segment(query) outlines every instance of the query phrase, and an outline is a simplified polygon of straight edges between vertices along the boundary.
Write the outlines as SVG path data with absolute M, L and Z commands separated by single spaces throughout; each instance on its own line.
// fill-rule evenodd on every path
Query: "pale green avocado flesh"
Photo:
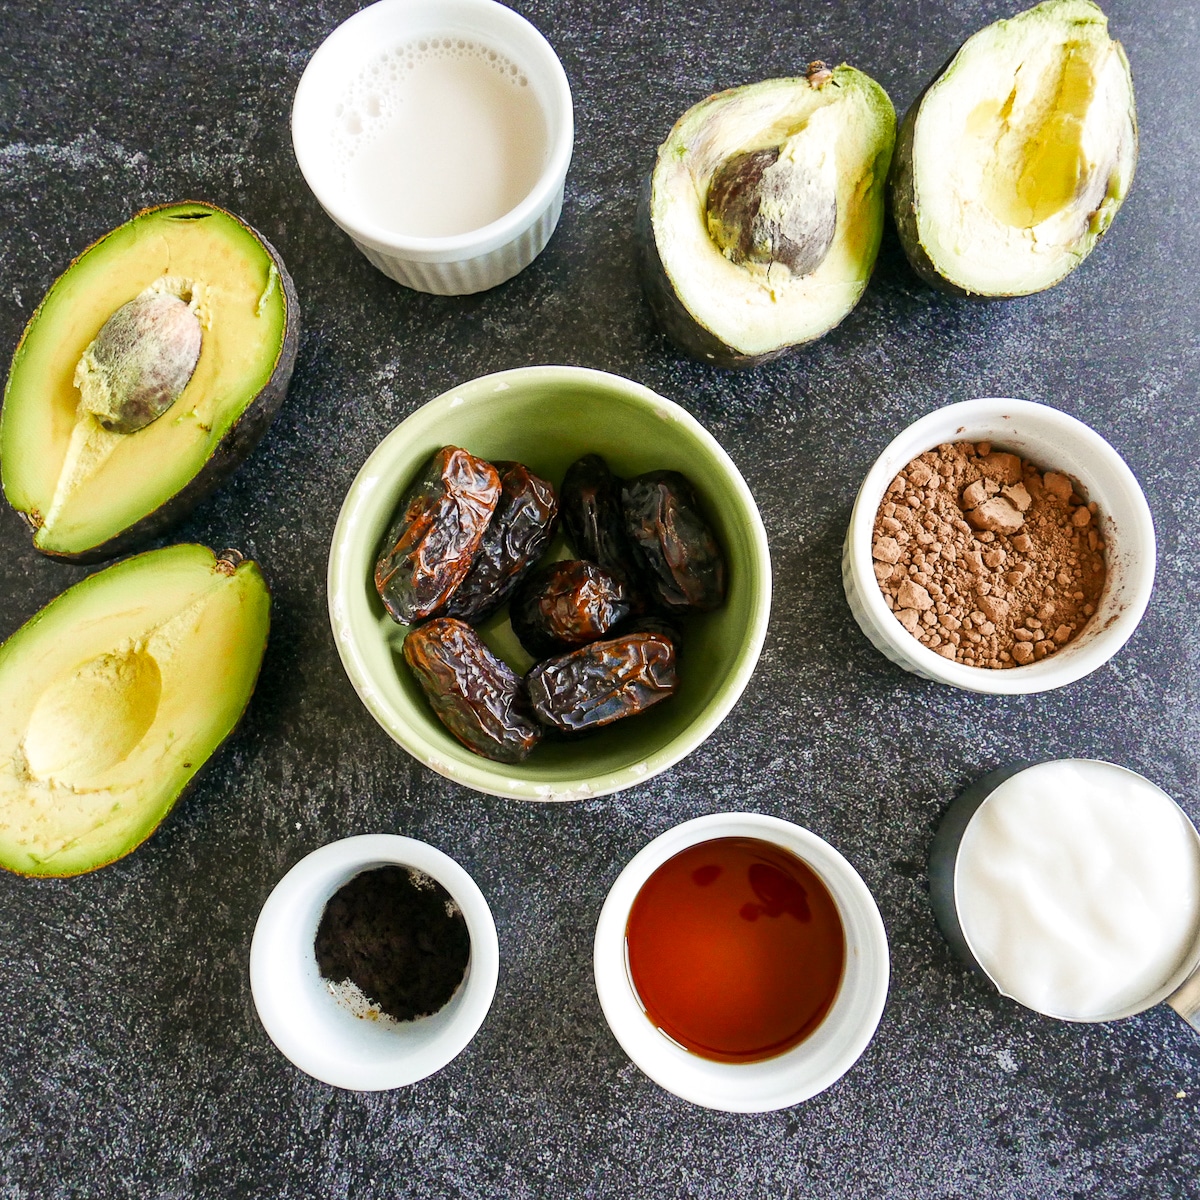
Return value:
M 891 198 L 898 229 L 909 260 L 930 282 L 969 295 L 1014 297 L 1052 286 L 1082 262 L 1111 223 L 1132 182 L 1138 150 L 1131 72 L 1121 45 L 1109 37 L 1105 15 L 1091 0 L 1049 0 L 1008 20 L 1002 20 L 973 35 L 907 113 L 898 143 Z
M 767 80 L 722 92 L 699 103 L 681 117 L 657 153 L 642 230 L 647 296 L 668 334 L 687 351 L 719 365 L 753 365 L 823 335 L 847 316 L 861 296 L 874 265 L 882 233 L 886 182 L 895 136 L 895 110 L 881 86 L 846 64 L 831 70 L 815 62 L 804 77 Z
M 291 282 L 273 250 L 250 227 L 220 208 L 193 202 L 145 210 L 92 245 L 59 277 L 32 317 L 14 355 L 0 416 L 0 459 L 5 495 L 33 530 L 34 546 L 48 554 L 87 561 L 115 554 L 164 527 L 200 494 L 195 483 L 210 476 L 213 487 L 254 444 L 244 436 L 249 424 L 267 427 L 254 410 L 279 405 L 294 361 L 298 314 Z M 114 314 L 158 306 L 150 333 L 131 341 L 127 321 L 113 347 Z M 174 325 L 158 310 L 174 301 Z
M 80 582 L 42 610 L 0 647 L 0 866 L 27 875 L 72 875 L 95 869 L 131 851 L 155 829 L 199 769 L 235 726 L 253 692 L 268 634 L 270 597 L 256 563 L 215 557 L 204 547 L 185 543 L 129 558 Z

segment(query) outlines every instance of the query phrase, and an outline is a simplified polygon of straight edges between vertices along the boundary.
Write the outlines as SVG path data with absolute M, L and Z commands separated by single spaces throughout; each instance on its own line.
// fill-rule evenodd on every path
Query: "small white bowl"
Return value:
M 380 834 L 352 837 L 324 846 L 298 862 L 277 885 L 263 907 L 256 926 L 250 953 L 250 976 L 253 998 L 264 1028 L 279 1050 L 301 1070 L 328 1084 L 351 1090 L 384 1090 L 412 1084 L 440 1070 L 467 1046 L 481 1025 L 491 1005 L 498 977 L 499 953 L 495 926 L 488 903 L 472 878 L 455 862 L 436 848 L 407 837 Z M 385 865 L 411 866 L 431 876 L 448 891 L 464 914 L 470 939 L 470 955 L 465 978 L 448 1003 L 435 1014 L 404 1023 L 367 1019 L 355 1014 L 333 994 L 317 968 L 314 945 L 317 928 L 328 900 L 344 884 L 363 871 Z
M 1057 688 L 1078 680 L 1106 663 L 1133 634 L 1149 602 L 1155 573 L 1156 545 L 1151 513 L 1137 480 L 1120 455 L 1103 437 L 1073 417 L 1042 404 L 1017 399 L 981 398 L 946 406 L 911 424 L 887 446 L 866 476 L 856 498 L 843 548 L 842 569 L 845 594 L 859 626 L 876 648 L 902 668 L 925 678 L 972 691 L 996 694 L 1030 694 Z M 1100 531 L 1106 543 L 1107 580 L 1097 610 L 1080 635 L 1053 655 L 1029 665 L 1003 669 L 976 667 L 948 660 L 927 647 L 905 629 L 888 608 L 874 574 L 872 554 L 874 517 L 890 483 L 912 459 L 942 443 L 987 441 L 1030 460 L 1043 470 L 1061 472 L 1075 479 L 1100 509 Z
M 493 0 L 379 0 L 339 25 L 310 59 L 297 88 L 291 119 L 293 146 L 303 176 L 324 209 L 374 266 L 404 286 L 432 294 L 461 295 L 487 290 L 518 274 L 542 251 L 557 225 L 563 204 L 565 178 L 573 147 L 573 109 L 569 84 L 560 62 L 544 36 L 523 17 Z M 543 169 L 532 189 L 516 207 L 486 226 L 454 236 L 408 236 L 380 225 L 354 208 L 338 183 L 333 130 L 336 109 L 351 82 L 379 53 L 422 37 L 464 38 L 495 50 L 523 71 L 541 106 L 546 123 L 548 149 Z
M 759 814 L 725 813 L 696 818 L 672 828 L 648 844 L 628 864 L 612 886 L 599 917 L 594 944 L 594 972 L 599 999 L 610 1028 L 631 1060 L 661 1087 L 699 1106 L 730 1112 L 765 1112 L 795 1105 L 828 1088 L 858 1060 L 877 1028 L 887 996 L 890 962 L 885 928 L 870 890 L 847 860 L 820 837 L 787 821 Z M 717 1062 L 689 1052 L 663 1034 L 646 1016 L 629 974 L 626 952 L 626 930 L 632 905 L 645 882 L 664 862 L 691 846 L 727 836 L 752 838 L 772 843 L 799 857 L 821 878 L 836 903 L 846 936 L 846 958 L 842 981 L 830 1011 L 811 1035 L 787 1052 L 753 1064 Z

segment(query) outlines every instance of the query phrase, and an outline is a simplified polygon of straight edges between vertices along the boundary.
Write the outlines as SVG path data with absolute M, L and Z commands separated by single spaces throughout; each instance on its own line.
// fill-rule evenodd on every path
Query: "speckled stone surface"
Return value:
M 923 863 L 940 812 L 965 783 L 1014 758 L 1100 756 L 1144 772 L 1200 820 L 1200 410 L 1198 17 L 1188 0 L 1111 0 L 1108 9 L 1135 71 L 1143 151 L 1133 192 L 1103 245 L 1057 289 L 1025 300 L 983 307 L 940 297 L 916 281 L 889 233 L 865 300 L 837 331 L 791 359 L 747 374 L 725 374 L 679 358 L 653 329 L 638 287 L 631 227 L 636 187 L 667 129 L 685 107 L 717 88 L 798 71 L 811 57 L 848 61 L 877 77 L 902 111 L 962 38 L 1010 10 L 995 0 L 739 5 L 703 0 L 593 4 L 517 3 L 558 49 L 575 94 L 578 132 L 561 226 L 541 259 L 509 285 L 478 297 L 445 300 L 404 291 L 373 270 L 319 211 L 292 159 L 287 124 L 291 95 L 309 54 L 355 3 L 87 1 L 0 7 L 0 344 L 8 354 L 40 296 L 76 252 L 144 204 L 195 196 L 228 206 L 265 232 L 286 257 L 303 301 L 305 328 L 291 395 L 257 454 L 174 535 L 256 555 L 274 585 L 273 639 L 247 720 L 190 796 L 141 850 L 96 874 L 66 881 L 0 880 L 0 1198 L 131 1197 L 792 1197 L 1179 1197 L 1200 1195 L 1200 1040 L 1166 1007 L 1116 1024 L 1078 1027 L 1041 1018 L 1001 998 L 954 961 L 932 920 Z M 771 541 L 777 590 L 766 648 L 745 698 L 704 746 L 668 774 L 608 799 L 548 808 L 474 795 L 419 767 L 369 719 L 341 670 L 325 615 L 324 562 L 340 499 L 370 448 L 407 413 L 453 384 L 499 368 L 567 362 L 622 372 L 685 405 L 727 446 L 758 499 Z M 1059 692 L 1014 700 L 962 694 L 903 673 L 873 650 L 854 624 L 841 591 L 838 552 L 856 487 L 880 449 L 903 426 L 942 403 L 977 395 L 1027 396 L 1076 414 L 1112 441 L 1142 481 L 1158 528 L 1158 581 L 1148 614 L 1124 652 L 1093 676 Z M 877 898 L 892 942 L 894 982 L 879 1032 L 853 1071 L 822 1095 L 794 1109 L 751 1118 L 701 1111 L 657 1088 L 627 1060 L 605 1025 L 591 980 L 591 939 L 600 904 L 621 867 L 649 838 L 688 816 L 743 808 L 785 816 L 826 837 L 856 865 Z M 477 1039 L 442 1073 L 406 1091 L 342 1093 L 300 1074 L 269 1043 L 252 1008 L 246 965 L 256 914 L 277 879 L 309 850 L 350 833 L 398 830 L 447 850 L 475 876 L 495 910 L 503 959 L 495 1004 Z M 0 511 L 0 636 L 87 572 L 34 554 L 16 516 Z

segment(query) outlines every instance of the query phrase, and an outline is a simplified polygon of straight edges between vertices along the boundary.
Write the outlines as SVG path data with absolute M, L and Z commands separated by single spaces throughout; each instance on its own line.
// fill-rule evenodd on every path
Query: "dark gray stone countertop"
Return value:
M 790 359 L 749 373 L 723 373 L 680 358 L 654 329 L 637 283 L 632 225 L 636 187 L 675 117 L 712 90 L 800 70 L 811 57 L 851 62 L 880 80 L 901 112 L 965 36 L 1011 10 L 997 0 L 734 5 L 707 0 L 634 0 L 628 5 L 518 2 L 558 50 L 574 92 L 578 133 L 561 225 L 542 258 L 510 284 L 480 296 L 447 300 L 404 291 L 373 270 L 323 214 L 300 178 L 287 133 L 291 96 L 310 53 L 355 3 L 84 1 L 0 6 L 0 345 L 7 356 L 41 295 L 78 250 L 146 204 L 192 196 L 225 205 L 268 234 L 289 264 L 302 300 L 305 326 L 291 394 L 259 449 L 171 538 L 239 546 L 262 562 L 275 590 L 273 635 L 249 717 L 191 794 L 142 849 L 101 872 L 66 881 L 0 880 L 0 1198 L 131 1197 L 792 1197 L 1200 1197 L 1200 1040 L 1166 1007 L 1110 1025 L 1072 1025 L 1041 1018 L 996 994 L 957 964 L 933 923 L 924 866 L 943 807 L 965 784 L 1002 763 L 1038 756 L 1103 757 L 1145 773 L 1200 820 L 1200 402 L 1198 10 L 1190 0 L 1109 0 L 1109 17 L 1134 66 L 1142 140 L 1136 185 L 1103 245 L 1059 287 L 1028 299 L 982 306 L 938 296 L 912 275 L 890 231 L 863 303 L 835 332 Z M 776 596 L 764 653 L 744 698 L 706 744 L 671 771 L 619 795 L 559 807 L 479 796 L 420 767 L 371 720 L 342 672 L 325 614 L 325 559 L 340 500 L 367 453 L 402 418 L 451 385 L 500 369 L 535 363 L 576 363 L 626 374 L 686 406 L 728 449 L 758 500 L 772 545 Z M 1148 614 L 1124 651 L 1089 678 L 1055 693 L 1011 699 L 969 695 L 917 679 L 884 660 L 857 630 L 841 590 L 838 550 L 862 474 L 896 431 L 943 403 L 979 395 L 1025 396 L 1078 415 L 1117 446 L 1143 485 L 1158 528 L 1158 578 Z M 890 997 L 878 1033 L 857 1065 L 831 1089 L 797 1108 L 755 1117 L 707 1112 L 663 1092 L 628 1061 L 604 1023 L 591 978 L 591 936 L 604 895 L 624 863 L 652 837 L 685 818 L 732 808 L 778 814 L 813 829 L 849 857 L 878 899 L 894 954 Z M 503 961 L 494 1007 L 473 1044 L 443 1072 L 409 1089 L 377 1094 L 342 1093 L 300 1074 L 269 1043 L 251 1004 L 246 962 L 257 911 L 280 876 L 310 850 L 352 833 L 397 831 L 435 843 L 471 871 L 495 910 Z M 87 572 L 33 553 L 17 516 L 0 511 L 0 637 Z

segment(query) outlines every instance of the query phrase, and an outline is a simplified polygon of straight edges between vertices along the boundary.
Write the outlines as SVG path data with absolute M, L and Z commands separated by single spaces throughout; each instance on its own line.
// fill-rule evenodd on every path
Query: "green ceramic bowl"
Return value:
M 532 800 L 567 800 L 607 794 L 644 781 L 682 759 L 714 730 L 744 690 L 759 656 L 769 619 L 771 580 L 769 553 L 764 527 L 746 482 L 718 442 L 682 408 L 640 385 L 617 376 L 583 368 L 546 366 L 513 370 L 473 380 L 430 401 L 394 429 L 368 458 L 348 492 L 332 539 L 328 581 L 330 616 L 336 643 L 349 678 L 369 711 L 397 742 L 428 767 L 467 786 L 492 794 Z M 401 657 L 406 630 L 388 618 L 372 584 L 373 564 L 398 504 L 418 470 L 436 450 L 451 443 L 483 458 L 520 461 L 558 486 L 569 464 L 587 452 L 600 452 L 617 473 L 627 476 L 658 468 L 678 469 L 691 479 L 728 558 L 730 593 L 722 609 L 689 619 L 679 663 L 680 689 L 674 697 L 649 711 L 572 743 L 544 740 L 523 764 L 494 763 L 464 748 L 438 721 Z M 530 665 L 502 613 L 480 629 L 486 641 L 520 673 Z

